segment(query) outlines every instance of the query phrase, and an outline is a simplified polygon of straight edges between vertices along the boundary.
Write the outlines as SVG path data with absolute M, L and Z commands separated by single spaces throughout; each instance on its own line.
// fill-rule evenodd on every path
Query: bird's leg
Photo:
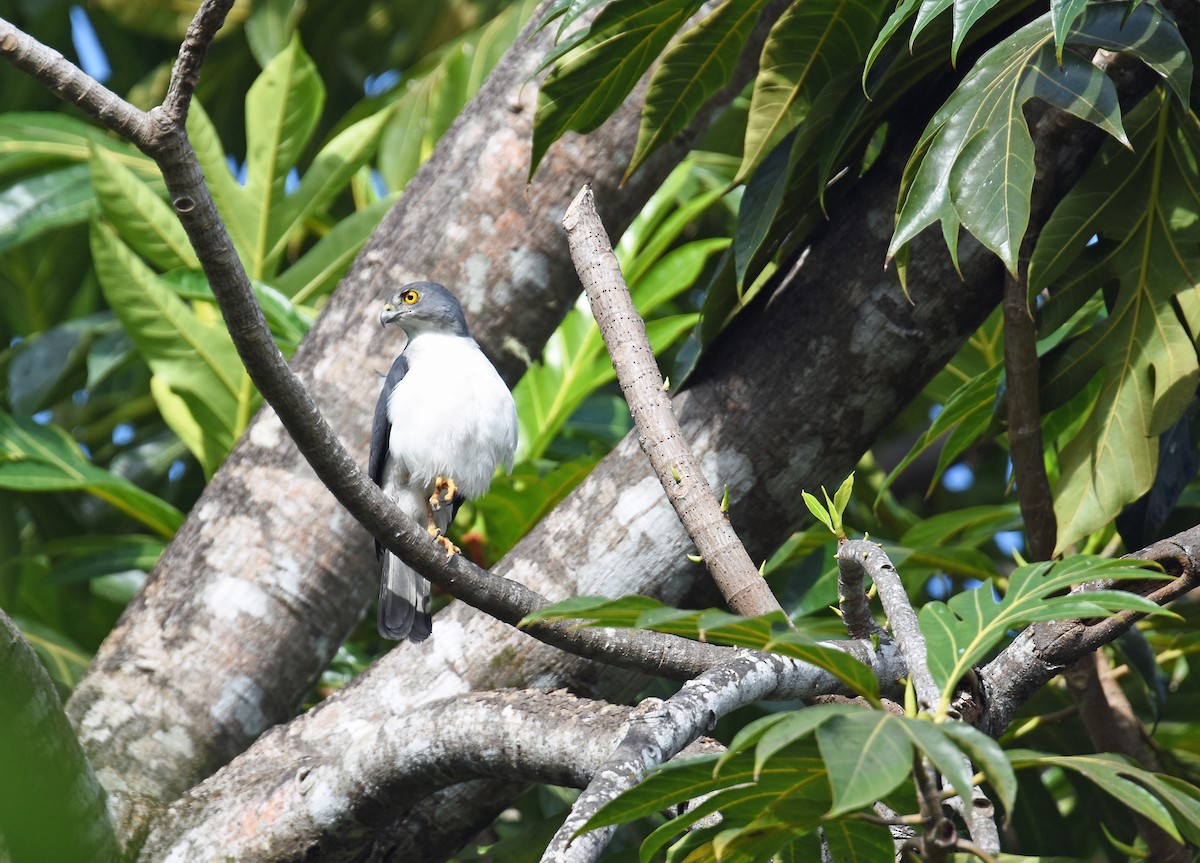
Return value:
M 447 537 L 437 525 L 435 513 L 440 509 L 440 505 L 437 501 L 438 494 L 436 490 L 428 501 L 427 510 L 428 521 L 427 526 L 427 532 L 440 544 L 445 548 L 447 557 L 460 552 L 459 548 Z
M 448 477 L 439 476 L 435 478 L 434 488 L 434 492 L 430 499 L 430 506 L 435 512 L 444 504 L 451 504 L 458 491 L 457 485 L 453 479 Z

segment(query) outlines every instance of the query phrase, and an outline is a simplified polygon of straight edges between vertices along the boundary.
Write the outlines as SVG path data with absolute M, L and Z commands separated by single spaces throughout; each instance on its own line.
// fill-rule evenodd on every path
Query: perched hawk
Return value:
M 392 292 L 380 316 L 381 325 L 396 324 L 407 334 L 407 342 L 387 375 L 375 410 L 369 459 L 369 475 L 411 519 L 422 525 L 452 554 L 458 550 L 444 534 L 462 501 L 484 494 L 498 465 L 511 469 L 517 441 L 517 416 L 510 391 L 470 334 L 459 302 L 444 286 L 430 282 L 414 282 Z M 382 564 L 378 620 L 379 634 L 388 639 L 422 642 L 432 631 L 429 582 L 377 543 L 376 548 Z

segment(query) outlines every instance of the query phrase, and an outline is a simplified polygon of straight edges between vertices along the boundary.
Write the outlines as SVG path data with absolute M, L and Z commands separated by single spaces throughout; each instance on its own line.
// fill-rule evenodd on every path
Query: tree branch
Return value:
M 917 618 L 898 574 L 887 555 L 878 544 L 860 540 L 849 540 L 840 544 L 836 555 L 839 571 L 847 570 L 846 580 L 861 582 L 864 573 L 870 576 L 876 586 L 894 638 L 909 670 L 921 709 L 933 713 L 939 708 L 940 692 L 928 669 L 925 640 L 919 628 Z
M 639 441 L 676 513 L 694 543 L 731 610 L 745 616 L 757 616 L 782 610 L 730 523 L 712 491 L 676 419 L 642 321 L 634 305 L 603 224 L 597 212 L 591 187 L 585 184 L 563 217 L 569 248 L 638 431 Z
M 849 559 L 843 564 L 840 556 L 842 543 L 838 547 L 838 594 L 839 606 L 846 629 L 851 638 L 869 638 L 873 635 L 887 636 L 886 630 L 877 623 L 871 610 L 865 586 L 866 568 L 858 561 Z
M 1126 611 L 1094 623 L 1076 620 L 1032 624 L 1020 633 L 999 655 L 980 670 L 983 710 L 980 729 L 994 737 L 1000 737 L 1022 704 L 1038 690 L 1079 658 L 1116 638 L 1142 617 Z M 1091 582 L 1078 590 L 1117 588 L 1134 590 L 1160 605 L 1165 605 L 1200 586 L 1200 525 L 1131 554 L 1125 557 L 1157 561 L 1175 579 L 1165 584 L 1160 581 L 1112 584 L 1106 581 Z
M 599 858 L 615 831 L 615 827 L 600 828 L 576 837 L 576 832 L 605 804 L 641 780 L 648 769 L 672 758 L 693 740 L 713 728 L 717 720 L 738 708 L 770 696 L 775 689 L 776 675 L 769 658 L 743 656 L 688 682 L 674 695 L 665 701 L 649 699 L 640 705 L 624 737 L 577 800 L 567 818 L 547 847 L 541 859 L 545 863 L 589 863 Z

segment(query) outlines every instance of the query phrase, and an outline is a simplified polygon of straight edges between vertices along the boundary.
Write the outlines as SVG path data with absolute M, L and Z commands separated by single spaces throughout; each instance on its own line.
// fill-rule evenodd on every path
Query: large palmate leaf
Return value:
M 67 433 L 54 426 L 42 426 L 28 420 L 18 419 L 0 410 L 0 488 L 22 492 L 82 491 L 100 498 L 163 536 L 170 537 L 183 521 L 183 516 L 176 508 L 123 478 L 91 463 Z
M 747 177 L 787 135 L 809 116 L 814 102 L 824 86 L 847 69 L 854 69 L 865 57 L 865 34 L 874 31 L 887 4 L 881 0 L 809 0 L 793 4 L 773 26 L 763 49 L 759 73 L 755 81 L 747 124 L 742 162 L 737 173 L 738 182 Z
M 1046 15 L 1025 26 L 984 55 L 927 126 L 905 170 L 898 203 L 896 228 L 888 250 L 888 258 L 902 253 L 918 233 L 938 220 L 955 259 L 960 224 L 1000 257 L 1011 272 L 1017 271 L 1017 254 L 1027 226 L 1034 169 L 1032 140 L 1021 108 L 1033 96 L 1100 127 L 1122 143 L 1126 142 L 1114 85 L 1101 71 L 1074 53 L 1064 53 L 1061 68 L 1056 60 L 1050 15 Z M 1130 12 L 1125 2 L 1092 4 L 1067 32 L 1066 44 L 1095 46 L 1128 52 L 1138 57 L 1165 78 L 1182 102 L 1187 100 L 1192 70 L 1189 53 L 1173 22 L 1147 3 Z
M 646 596 L 628 596 L 618 599 L 599 597 L 577 597 L 549 605 L 530 614 L 522 621 L 522 625 L 544 620 L 584 619 L 591 625 L 646 629 L 708 642 L 763 650 L 794 658 L 826 670 L 859 694 L 872 701 L 878 699 L 878 681 L 873 671 L 849 654 L 828 643 L 822 643 L 803 633 L 785 628 L 780 613 L 754 618 L 747 618 L 712 609 L 701 611 L 672 608 Z
M 530 174 L 531 178 L 548 147 L 567 131 L 586 133 L 598 127 L 625 98 L 676 33 L 701 4 L 695 0 L 614 0 L 604 8 L 581 39 L 570 41 L 571 50 L 556 65 L 540 89 L 534 127 Z
M 1200 372 L 1195 341 L 1200 332 L 1200 309 L 1194 287 L 1200 283 L 1200 136 L 1196 116 L 1155 99 L 1143 104 L 1129 119 L 1133 149 L 1108 147 L 1055 212 L 1042 233 L 1030 264 L 1030 287 L 1034 292 L 1049 289 L 1051 298 L 1041 311 L 1041 328 L 1052 333 L 1077 314 L 1102 286 L 1108 315 L 1043 360 L 1042 398 L 1048 408 L 1064 404 L 1099 376 L 1099 392 L 1084 424 L 1062 439 L 1054 504 L 1059 526 L 1059 550 L 1111 522 L 1120 510 L 1151 488 L 1158 460 L 1158 436 L 1176 422 L 1193 398 Z
M 626 180 L 656 148 L 683 130 L 696 111 L 730 79 L 737 60 L 766 0 L 725 0 L 692 28 L 686 31 L 666 53 L 650 79 L 635 150 L 626 173 Z
M 258 400 L 226 331 L 218 324 L 204 324 L 184 301 L 159 277 L 151 271 L 107 225 L 95 220 L 91 232 L 91 252 L 105 297 L 154 375 L 151 389 L 165 420 L 199 460 L 209 476 L 216 470 L 247 423 Z
M 920 627 L 927 640 L 929 669 L 941 691 L 941 701 L 936 711 L 942 717 L 948 708 L 957 682 L 1011 631 L 1034 622 L 1073 618 L 1106 617 L 1114 611 L 1128 609 L 1148 614 L 1165 613 L 1160 607 L 1139 595 L 1119 590 L 1102 590 L 1056 595 L 1077 584 L 1096 579 L 1130 580 L 1152 578 L 1142 561 L 1105 559 L 1079 554 L 1059 562 L 1043 562 L 1017 567 L 1010 576 L 1008 589 L 1003 598 L 998 600 L 990 580 L 976 589 L 957 594 L 947 602 L 929 602 L 921 610 L 919 616 Z

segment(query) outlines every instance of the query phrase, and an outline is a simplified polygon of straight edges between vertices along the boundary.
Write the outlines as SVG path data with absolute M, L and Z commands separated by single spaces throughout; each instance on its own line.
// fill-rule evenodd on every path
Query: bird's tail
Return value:
M 425 579 L 390 552 L 384 551 L 380 587 L 378 619 L 378 630 L 385 639 L 423 642 L 432 632 L 432 622 L 430 607 L 430 585 Z

